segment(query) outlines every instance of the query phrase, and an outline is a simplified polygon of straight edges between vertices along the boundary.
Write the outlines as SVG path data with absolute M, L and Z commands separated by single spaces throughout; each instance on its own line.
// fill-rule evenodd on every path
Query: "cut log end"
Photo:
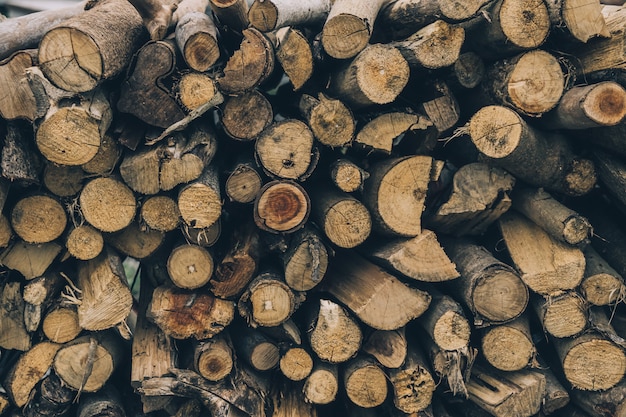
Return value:
M 455 350 L 460 349 L 468 345 L 470 337 L 471 330 L 469 322 L 465 317 L 454 311 L 446 311 L 436 323 L 433 330 L 433 339 L 441 349 L 448 350 Z
M 322 33 L 322 44 L 326 52 L 332 57 L 339 59 L 346 59 L 354 57 L 366 47 L 370 38 L 370 27 L 367 21 L 365 21 L 357 16 L 348 14 L 341 14 L 333 17 L 325 23 Z
M 495 327 L 488 330 L 482 339 L 482 352 L 488 362 L 496 368 L 505 371 L 517 371 L 522 369 L 529 365 L 534 357 L 535 353 L 535 348 L 528 335 L 516 328 L 504 325 Z
M 547 7 L 543 1 L 537 0 L 528 0 L 522 1 L 504 0 L 500 8 L 500 24 L 508 41 L 519 48 L 526 49 L 536 48 L 543 44 L 547 38 L 550 30 L 550 20 Z
M 528 289 L 518 275 L 507 270 L 495 270 L 480 281 L 474 288 L 473 297 L 475 307 L 478 313 L 493 322 L 505 322 L 519 316 L 525 309 L 528 303 L 529 297 Z
M 274 233 L 281 232 L 289 233 L 300 229 L 304 224 L 308 217 L 310 210 L 310 200 L 307 193 L 301 186 L 294 182 L 273 181 L 267 184 L 262 188 L 259 195 L 255 201 L 255 210 L 254 214 L 256 223 L 260 228 Z
M 623 378 L 626 368 L 626 357 L 622 349 L 607 340 L 599 339 L 589 339 L 575 346 L 567 352 L 563 359 L 563 369 L 568 380 L 576 389 L 597 391 L 609 389 L 614 386 Z
M 251 26 L 263 32 L 268 32 L 276 29 L 276 25 L 278 20 L 278 14 L 279 12 L 275 5 L 270 1 L 255 1 L 250 7 L 248 13 L 248 17 Z

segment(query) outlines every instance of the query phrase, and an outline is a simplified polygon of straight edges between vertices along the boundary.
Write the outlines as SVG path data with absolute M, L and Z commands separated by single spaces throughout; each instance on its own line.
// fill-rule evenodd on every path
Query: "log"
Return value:
M 461 110 L 457 99 L 450 86 L 445 81 L 436 79 L 429 88 L 431 96 L 427 96 L 417 107 L 419 111 L 424 113 L 431 122 L 435 129 L 426 128 L 425 137 L 419 147 L 415 147 L 413 152 L 418 154 L 431 152 L 436 146 L 436 139 L 435 135 L 441 135 L 449 131 L 457 125 L 461 117 Z M 431 134 L 432 130 L 436 131 Z
M 247 327 L 243 327 L 237 330 L 232 332 L 233 344 L 237 351 L 238 358 L 240 358 L 254 369 L 258 371 L 268 371 L 278 366 L 280 358 L 280 352 L 277 344 L 258 329 Z
M 193 71 L 184 73 L 180 75 L 180 79 L 176 82 L 173 88 L 175 92 L 177 100 L 179 100 L 185 110 L 188 112 L 198 111 L 204 105 L 212 100 L 216 100 L 219 96 L 217 85 L 213 77 L 204 72 L 199 72 Z M 200 59 L 201 57 L 196 58 Z
M 201 7 L 202 10 L 187 13 L 183 16 L 180 16 L 175 30 L 176 41 L 179 49 L 182 53 L 185 61 L 190 68 L 195 71 L 204 72 L 210 69 L 217 62 L 220 57 L 220 51 L 218 43 L 218 33 L 215 24 L 210 16 L 205 13 L 205 7 Z
M 76 338 L 83 329 L 80 327 L 76 305 L 65 305 L 62 303 L 58 303 L 45 314 L 43 319 L 41 329 L 46 338 L 52 342 L 62 344 L 70 341 Z
M 296 291 L 308 291 L 314 288 L 321 282 L 325 275 L 327 270 L 330 256 L 327 248 L 317 230 L 310 227 L 305 227 L 299 231 L 295 232 L 286 251 L 282 257 L 285 281 L 289 287 Z
M 356 123 L 353 115 L 350 109 L 340 100 L 329 97 L 322 93 L 320 93 L 315 97 L 306 93 L 301 95 L 298 101 L 298 108 L 302 116 L 306 121 L 316 139 L 321 143 L 328 146 L 333 147 L 345 146 L 351 143 L 355 133 L 356 127 Z
M 459 350 L 469 345 L 471 331 L 470 324 L 465 316 L 461 305 L 449 296 L 435 290 L 431 290 L 430 293 L 432 297 L 431 306 L 424 314 L 417 319 L 417 323 L 430 337 L 439 348 L 447 351 Z
M 108 384 L 96 393 L 89 393 L 82 397 L 77 408 L 76 417 L 125 417 L 126 415 L 125 409 L 120 394 L 113 384 Z
M 4 137 L 4 142 L 0 157 L 0 168 L 5 179 L 18 183 L 25 186 L 40 183 L 40 175 L 43 159 L 41 154 L 35 148 L 32 138 L 31 127 L 17 121 L 13 121 L 6 124 L 6 133 Z
M 62 249 L 61 245 L 54 241 L 41 244 L 31 244 L 18 240 L 8 246 L 0 255 L 0 264 L 12 270 L 16 270 L 22 274 L 25 279 L 29 280 L 43 275 L 53 263 L 55 259 L 60 253 Z
M 0 347 L 8 350 L 12 349 L 20 351 L 26 351 L 30 349 L 32 345 L 31 336 L 27 331 L 24 321 L 24 314 L 25 304 L 21 293 L 20 282 L 4 282 L 1 287 L 2 291 L 0 301 Z
M 27 69 L 36 64 L 36 56 L 28 51 L 19 51 L 0 61 L 0 88 L 8 92 L 0 101 L 0 116 L 7 120 L 11 120 L 19 118 L 23 118 L 32 123 L 43 110 L 38 108 L 37 100 L 28 82 Z M 8 22 L 3 22 L 1 27 L 3 28 Z M 2 51 L 0 51 L 0 56 L 2 56 Z
M 35 417 L 44 416 L 59 417 L 67 414 L 71 407 L 76 394 L 76 392 L 68 386 L 52 371 L 42 379 L 35 389 L 34 394 L 27 404 L 24 407 L 22 411 L 24 417 Z
M 422 115 L 410 112 L 391 112 L 378 115 L 371 120 L 360 129 L 353 140 L 353 144 L 362 147 L 367 150 L 382 153 L 389 155 L 392 151 L 394 146 L 398 138 L 405 134 L 421 131 L 427 131 L 432 126 L 432 122 L 426 117 Z
M 594 38 L 605 38 L 610 35 L 603 15 L 601 11 L 602 7 L 600 3 L 594 1 L 578 0 L 553 0 L 546 2 L 548 8 L 551 25 L 554 33 L 561 39 L 569 39 L 572 44 L 572 41 L 586 43 Z
M 231 31 L 235 33 L 240 33 L 249 26 L 248 11 L 248 3 L 243 0 L 210 0 L 209 3 L 210 8 L 220 24 L 227 33 Z
M 389 45 L 377 44 L 366 46 L 354 59 L 342 66 L 331 75 L 330 92 L 354 109 L 379 104 L 387 104 L 393 102 L 408 83 L 410 70 L 407 61 L 398 50 Z
M 596 306 L 612 305 L 622 299 L 626 290 L 623 277 L 605 261 L 601 255 L 591 245 L 587 245 L 583 250 L 585 257 L 585 271 L 583 279 L 580 285 L 580 291 L 586 302 Z
M 321 287 L 331 294 L 357 316 L 362 322 L 375 329 L 384 330 L 394 330 L 406 325 L 409 321 L 418 317 L 425 312 L 432 298 L 426 292 L 409 287 L 405 285 L 395 277 L 355 253 L 341 251 L 336 254 L 329 266 L 327 276 Z
M 297 29 L 290 27 L 284 27 L 266 34 L 271 43 L 273 44 L 276 58 L 281 67 L 284 74 L 288 79 L 292 86 L 294 91 L 301 89 L 309 80 L 312 77 L 314 68 L 314 58 L 311 44 L 305 33 Z
M 116 250 L 122 254 L 127 255 L 136 259 L 144 259 L 154 254 L 164 242 L 165 238 L 164 233 L 143 227 L 135 220 L 132 223 L 120 231 L 113 233 L 109 233 L 104 235 L 105 242 Z
M 264 180 L 261 175 L 260 170 L 255 162 L 251 159 L 244 158 L 234 164 L 234 166 L 227 178 L 225 184 L 225 193 L 231 201 L 244 204 L 252 203 L 262 187 Z
M 221 125 L 227 135 L 236 140 L 246 141 L 250 141 L 254 139 L 266 128 L 272 123 L 274 116 L 272 106 L 268 99 L 257 88 L 229 97 L 225 100 L 222 110 Z
M 337 394 L 339 389 L 339 381 L 337 365 L 327 363 L 320 361 L 316 361 L 312 371 L 305 381 L 303 388 L 303 393 L 307 401 L 313 404 L 322 405 L 328 404 L 335 400 Z
M 626 196 L 621 189 L 626 177 L 626 165 L 619 157 L 602 150 L 594 150 L 594 158 L 597 168 L 599 179 L 605 187 L 606 191 L 613 197 L 617 205 L 622 209 L 626 203 Z
M 311 354 L 305 349 L 301 347 L 291 347 L 282 354 L 279 363 L 279 369 L 284 376 L 291 381 L 301 381 L 309 376 L 313 368 L 313 359 Z
M 536 362 L 536 358 L 537 351 L 533 341 L 529 324 L 529 319 L 525 314 L 508 323 L 501 324 L 484 329 L 481 336 L 481 341 L 482 353 L 489 364 L 495 368 L 504 371 L 519 371 Z
M 24 314 L 24 321 L 26 328 L 29 332 L 35 332 L 39 327 L 43 317 L 43 313 L 57 300 L 63 286 L 64 282 L 59 274 L 53 273 L 47 273 L 28 282 L 23 288 L 23 299 L 25 303 Z
M 70 166 L 58 165 L 51 163 L 46 163 L 42 175 L 42 181 L 46 188 L 53 194 L 58 197 L 70 197 L 79 193 L 82 188 L 84 179 L 86 174 L 80 166 Z
M 363 408 L 372 408 L 381 405 L 387 397 L 388 393 L 387 382 L 387 376 L 380 366 L 371 358 L 364 356 L 359 356 L 349 361 L 343 370 L 343 383 L 346 394 L 349 400 L 356 405 Z
M 64 208 L 58 200 L 46 194 L 40 194 L 25 197 L 20 199 L 13 207 L 11 211 L 11 226 L 14 232 L 23 240 L 28 243 L 38 244 L 51 242 L 61 236 L 65 229 L 67 224 L 67 217 Z
M 478 54 L 472 51 L 465 52 L 461 52 L 458 58 L 452 66 L 449 75 L 445 78 L 451 88 L 461 90 L 468 89 L 472 89 L 480 85 L 485 77 L 486 70 L 484 61 Z
M 156 195 L 148 198 L 143 201 L 141 205 L 139 214 L 142 223 L 152 230 L 166 233 L 174 230 L 180 225 L 181 217 L 176 201 L 172 198 L 166 195 Z
M 508 322 L 520 316 L 526 308 L 529 298 L 528 289 L 520 277 L 512 267 L 495 258 L 486 248 L 467 239 L 445 240 L 443 246 L 446 252 L 457 267 L 461 277 L 450 285 L 450 289 L 456 295 L 458 300 L 464 303 L 474 315 L 474 326 L 481 326 Z
M 375 330 L 365 337 L 362 347 L 362 351 L 375 357 L 378 362 L 386 368 L 398 368 L 404 363 L 407 356 L 408 344 L 406 336 L 406 328 L 402 327 L 398 329 L 386 331 L 382 330 Z
M 87 173 L 92 174 L 103 175 L 113 171 L 121 155 L 121 150 L 120 145 L 110 134 L 105 133 L 101 139 L 98 149 L 95 156 L 85 163 L 81 165 L 82 170 Z
M 546 333 L 558 338 L 573 337 L 583 332 L 587 327 L 588 320 L 587 319 L 586 306 L 582 297 L 574 291 L 570 291 L 551 297 L 534 297 L 532 303 L 536 314 Z
M 611 417 L 623 414 L 626 397 L 626 385 L 623 381 L 611 389 L 600 391 L 582 391 L 576 389 L 572 390 L 572 402 L 588 413 L 593 416 Z
M 396 408 L 401 411 L 408 414 L 413 413 L 417 413 L 427 408 L 431 403 L 436 386 L 428 364 L 424 354 L 420 351 L 418 346 L 409 345 L 406 359 L 403 365 L 396 369 L 389 370 L 389 378 L 393 391 L 393 401 Z
M 173 284 L 180 288 L 184 289 L 193 290 L 202 287 L 209 282 L 213 274 L 214 268 L 214 261 L 211 253 L 201 246 L 186 244 L 181 244 L 172 249 L 167 260 L 167 268 L 168 274 Z
M 581 250 L 557 241 L 532 222 L 519 214 L 507 211 L 498 221 L 499 228 L 511 258 L 522 279 L 531 290 L 543 295 L 549 295 L 572 289 L 579 285 L 583 278 L 585 266 L 585 259 Z
M 90 181 L 82 188 L 79 199 L 81 211 L 86 221 L 97 229 L 103 232 L 114 232 L 119 231 L 131 224 L 136 212 L 136 199 L 130 188 L 127 187 L 123 182 L 111 177 L 100 177 Z
M 362 191 L 366 179 L 369 178 L 369 173 L 350 160 L 341 158 L 336 160 L 331 163 L 330 172 L 330 177 L 334 185 L 340 190 L 347 193 L 352 193 L 358 191 Z
M 138 14 L 129 2 L 113 0 L 100 3 L 86 11 L 66 20 L 46 33 L 39 44 L 38 54 L 40 68 L 49 80 L 59 87 L 68 91 L 83 92 L 89 91 L 99 84 L 120 74 L 129 63 L 132 55 L 145 40 L 145 30 Z
M 254 220 L 256 224 L 260 229 L 273 233 L 291 233 L 296 231 L 303 227 L 309 217 L 310 211 L 310 199 L 304 188 L 295 182 L 288 180 L 274 180 L 264 185 L 259 192 L 254 203 Z
M 221 333 L 211 338 L 197 343 L 194 349 L 194 369 L 201 375 L 209 381 L 218 381 L 230 374 L 234 366 L 233 349 L 230 339 L 225 333 Z
M 248 13 L 248 17 L 251 26 L 263 32 L 268 32 L 288 26 L 292 26 L 313 25 L 323 23 L 326 19 L 330 10 L 332 2 L 328 0 L 319 0 L 305 4 L 297 4 L 289 1 L 281 0 L 271 0 L 267 1 L 259 0 L 255 0 L 250 6 Z
M 207 228 L 213 225 L 220 217 L 222 210 L 221 192 L 219 185 L 218 173 L 215 166 L 209 165 L 204 170 L 198 179 L 190 183 L 179 189 L 177 200 L 178 207 L 183 221 L 186 225 L 195 228 Z
M 489 161 L 507 170 L 517 178 L 538 187 L 543 187 L 547 190 L 573 196 L 584 195 L 592 189 L 596 181 L 594 165 L 590 160 L 575 156 L 568 142 L 560 135 L 547 137 L 539 131 L 531 127 L 514 111 L 501 106 L 487 106 L 482 108 L 471 117 L 469 124 L 469 134 L 475 146 Z
M 309 343 L 317 358 L 329 363 L 337 364 L 345 362 L 356 355 L 361 347 L 363 339 L 363 334 L 357 322 L 342 306 L 328 299 L 320 299 L 314 304 L 309 303 L 309 311 L 307 311 L 307 328 L 311 330 L 307 332 Z

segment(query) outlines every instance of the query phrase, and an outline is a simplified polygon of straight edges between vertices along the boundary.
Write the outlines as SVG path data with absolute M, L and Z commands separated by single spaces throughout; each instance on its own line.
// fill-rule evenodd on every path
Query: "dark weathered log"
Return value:
M 24 318 L 26 329 L 30 332 L 35 332 L 39 327 L 43 318 L 43 315 L 47 308 L 51 306 L 56 301 L 63 286 L 66 283 L 60 275 L 56 273 L 47 273 L 30 281 L 24 285 L 23 292 L 23 298 L 25 303 Z
M 274 116 L 273 112 L 272 105 L 262 92 L 257 89 L 252 90 L 228 97 L 225 101 L 222 110 L 221 125 L 225 132 L 231 137 L 236 140 L 249 141 L 254 139 L 267 127 L 271 124 Z
M 32 347 L 31 335 L 27 332 L 24 321 L 24 314 L 25 304 L 21 293 L 20 282 L 4 282 L 1 287 L 0 302 L 0 347 L 8 350 L 13 349 L 20 351 L 27 351 Z
M 277 343 L 268 337 L 258 329 L 254 329 L 249 327 L 241 327 L 232 332 L 232 340 L 237 352 L 237 357 L 249 365 L 254 369 L 258 371 L 268 371 L 278 366 L 280 358 L 280 351 Z
M 598 306 L 611 305 L 622 299 L 626 294 L 626 289 L 623 277 L 605 261 L 597 251 L 590 244 L 583 249 L 585 257 L 585 271 L 583 279 L 580 285 L 580 290 L 581 294 L 589 304 Z
M 80 397 L 80 401 L 77 408 L 76 417 L 126 417 L 125 407 L 123 400 L 118 390 L 116 389 L 114 384 L 110 383 L 105 386 L 96 393 L 88 393 Z
M 248 2 L 244 0 L 210 0 L 209 3 L 210 8 L 221 26 L 227 33 L 231 31 L 235 33 L 240 33 L 249 26 L 248 11 Z
M 67 414 L 76 395 L 76 391 L 72 389 L 63 382 L 53 370 L 42 379 L 36 387 L 32 397 L 25 406 L 22 411 L 24 417 L 39 417 L 43 416 L 56 417 L 61 417 Z

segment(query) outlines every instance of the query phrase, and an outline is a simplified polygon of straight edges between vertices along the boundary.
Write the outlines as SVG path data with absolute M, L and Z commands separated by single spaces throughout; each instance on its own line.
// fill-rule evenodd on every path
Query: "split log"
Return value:
M 317 224 L 323 231 L 325 236 L 335 245 L 341 248 L 353 248 L 359 246 L 369 237 L 372 230 L 372 221 L 370 213 L 363 203 L 355 198 L 351 195 L 326 187 L 319 187 L 312 193 L 312 199 L 315 203 L 313 206 L 313 216 Z
M 53 367 L 55 372 L 68 386 L 77 391 L 84 392 L 96 392 L 102 388 L 122 361 L 123 349 L 120 341 L 115 334 L 107 332 L 93 333 L 80 337 L 61 346 L 54 358 Z
M 446 193 L 448 199 L 441 203 L 433 204 L 433 209 L 428 209 L 425 214 L 425 224 L 437 231 L 457 236 L 468 235 L 480 235 L 505 212 L 510 208 L 512 202 L 509 196 L 515 183 L 515 178 L 505 170 L 479 162 L 475 162 L 461 166 L 454 174 L 449 193 Z
M 76 338 L 83 330 L 79 323 L 77 309 L 75 305 L 67 305 L 61 302 L 54 306 L 46 313 L 42 323 L 42 331 L 46 338 L 52 342 L 62 344 L 70 341 Z
M 220 51 L 217 38 L 218 34 L 217 29 L 211 17 L 205 13 L 206 5 L 202 4 L 201 10 L 190 12 L 180 17 L 176 26 L 175 33 L 178 49 L 182 52 L 184 60 L 191 69 L 196 71 L 203 72 L 207 71 L 216 63 L 220 56 Z
M 233 321 L 235 308 L 233 303 L 202 292 L 192 292 L 163 286 L 159 286 L 154 291 L 152 301 L 147 312 L 147 317 L 159 326 L 164 333 L 176 339 L 184 339 L 192 337 L 198 340 L 207 339 L 219 333 Z
M 548 137 L 530 126 L 514 111 L 501 106 L 486 106 L 474 114 L 469 123 L 469 134 L 475 146 L 489 161 L 505 169 L 518 178 L 538 187 L 572 196 L 584 195 L 592 189 L 596 181 L 594 164 L 589 160 L 575 156 L 567 140 L 558 134 Z
M 311 44 L 305 33 L 297 29 L 290 27 L 284 27 L 272 32 L 266 34 L 268 38 L 274 47 L 275 56 L 279 63 L 285 76 L 289 79 L 294 91 L 301 89 L 313 75 L 314 65 L 314 58 Z
M 289 287 L 296 291 L 308 291 L 314 288 L 321 282 L 325 275 L 327 270 L 330 256 L 329 251 L 326 247 L 317 231 L 311 227 L 306 227 L 299 231 L 295 232 L 286 251 L 282 257 L 284 269 L 284 275 L 285 281 Z
M 40 194 L 22 198 L 14 205 L 11 211 L 11 226 L 14 232 L 25 242 L 37 244 L 50 242 L 61 236 L 65 229 L 67 224 L 67 216 L 64 208 L 59 201 L 48 195 Z
M 321 41 L 325 52 L 333 58 L 342 59 L 352 58 L 361 52 L 367 45 L 371 36 L 374 24 L 380 9 L 384 4 L 385 0 L 378 0 L 370 2 L 366 5 L 360 4 L 356 5 L 350 0 L 341 0 L 333 2 L 323 27 Z
M 18 118 L 23 118 L 32 123 L 44 110 L 38 108 L 37 100 L 28 82 L 28 78 L 26 70 L 36 64 L 36 56 L 28 51 L 18 51 L 6 59 L 0 61 L 0 88 L 7 92 L 5 96 L 0 99 L 0 116 L 7 120 L 12 120 Z M 5 30 L 4 27 L 8 22 L 4 22 L 1 27 Z
M 369 170 L 371 176 L 365 184 L 363 202 L 370 211 L 372 218 L 373 230 L 390 235 L 410 237 L 419 235 L 422 231 L 421 222 L 421 214 L 424 210 L 424 204 L 429 184 L 435 174 L 437 165 L 435 160 L 429 156 L 416 155 L 404 157 L 387 159 L 371 166 Z
M 356 355 L 361 347 L 363 337 L 362 332 L 358 324 L 352 316 L 340 305 L 330 300 L 325 299 L 321 299 L 313 305 L 310 305 L 309 311 L 307 311 L 307 329 L 310 329 L 307 334 L 311 348 L 318 358 L 326 362 L 336 364 L 345 362 Z
M 168 274 L 173 284 L 180 288 L 191 290 L 200 288 L 208 283 L 213 274 L 214 268 L 214 261 L 212 256 L 206 249 L 197 245 L 184 244 L 176 246 L 172 249 L 167 260 L 167 268 Z
M 437 291 L 431 289 L 430 293 L 432 297 L 431 306 L 424 314 L 417 319 L 417 323 L 430 337 L 440 349 L 451 351 L 461 349 L 469 345 L 471 331 L 470 324 L 465 316 L 462 307 L 451 297 Z
M 375 329 L 384 330 L 394 330 L 406 325 L 409 321 L 418 317 L 425 312 L 432 298 L 426 292 L 409 287 L 405 285 L 395 277 L 361 257 L 353 253 L 338 252 L 330 263 L 327 276 L 322 285 L 323 289 L 331 294 L 349 309 L 364 323 Z
M 457 125 L 461 117 L 461 111 L 460 106 L 456 97 L 448 83 L 442 80 L 434 79 L 429 87 L 431 95 L 419 103 L 417 107 L 419 111 L 424 113 L 431 122 L 434 127 L 435 132 L 429 136 L 429 130 L 434 130 L 426 128 L 425 137 L 422 144 L 413 148 L 415 154 L 430 153 L 436 146 L 436 135 L 440 136 L 446 132 L 448 132 Z
M 24 321 L 24 314 L 25 304 L 23 299 L 19 282 L 4 282 L 1 287 L 2 292 L 0 295 L 0 347 L 7 350 L 14 349 L 20 351 L 26 351 L 30 349 L 32 345 L 30 334 L 27 332 Z
M 68 91 L 83 92 L 89 91 L 99 84 L 120 74 L 129 63 L 132 55 L 145 40 L 145 30 L 138 14 L 130 3 L 116 0 L 99 3 L 88 10 L 64 21 L 44 35 L 39 45 L 38 53 L 41 70 L 52 83 Z
M 371 355 L 382 365 L 386 368 L 398 368 L 404 363 L 407 356 L 408 343 L 406 336 L 406 328 L 402 327 L 398 329 L 386 331 L 382 330 L 375 330 L 365 337 L 362 347 L 362 351 Z
M 207 228 L 217 222 L 221 215 L 222 211 L 222 207 L 221 194 L 217 170 L 215 166 L 209 165 L 204 170 L 198 179 L 190 183 L 179 189 L 177 201 L 178 206 L 182 219 L 185 224 L 194 228 Z
M 410 132 L 427 131 L 433 124 L 428 118 L 418 114 L 409 112 L 390 112 L 378 115 L 364 125 L 358 132 L 353 140 L 353 144 L 362 147 L 368 151 L 372 151 L 382 153 L 389 155 L 392 151 L 395 143 L 400 136 Z
M 567 380 L 574 389 L 597 391 L 610 389 L 619 383 L 622 379 L 626 370 L 626 357 L 622 348 L 594 332 L 584 334 L 575 338 L 557 339 L 551 339 L 561 361 L 563 371 Z
M 288 379 L 292 381 L 301 381 L 309 376 L 313 368 L 313 359 L 310 353 L 305 349 L 301 347 L 289 347 L 281 356 L 279 363 L 279 368 L 282 374 Z
M 575 336 L 583 332 L 587 327 L 587 319 L 586 306 L 581 296 L 574 291 L 569 291 L 558 295 L 545 298 L 543 297 L 535 297 L 532 302 L 534 309 L 543 328 L 546 333 L 558 338 L 571 337 Z
M 78 274 L 78 287 L 80 291 L 80 302 L 78 306 L 79 325 L 84 329 L 93 331 L 104 330 L 117 325 L 127 318 L 132 308 L 133 300 L 127 281 L 120 257 L 112 250 L 106 249 L 98 257 L 80 264 Z
M 102 137 L 97 151 L 95 156 L 85 163 L 81 165 L 83 171 L 90 174 L 103 175 L 113 171 L 120 157 L 121 153 L 120 145 L 110 134 L 106 133 Z
M 250 141 L 254 139 L 266 128 L 272 123 L 274 116 L 272 106 L 268 99 L 257 88 L 229 97 L 225 100 L 222 110 L 221 125 L 225 132 L 233 139 L 244 141 Z
M 497 259 L 484 247 L 465 239 L 443 241 L 444 248 L 456 266 L 461 277 L 450 285 L 450 290 L 456 295 L 458 300 L 463 302 L 474 315 L 474 326 L 480 326 L 508 322 L 520 316 L 526 308 L 529 298 L 528 289 L 520 277 L 512 267 Z
M 326 19 L 330 10 L 332 2 L 328 0 L 319 0 L 305 4 L 297 4 L 289 1 L 281 0 L 255 0 L 250 6 L 248 13 L 248 17 L 251 26 L 263 32 L 268 32 L 285 27 L 290 26 L 317 25 L 324 22 Z
M 291 233 L 298 230 L 304 226 L 310 214 L 310 199 L 306 191 L 298 184 L 289 180 L 276 180 L 268 183 L 262 187 L 254 202 L 254 220 L 256 224 L 260 229 L 273 233 Z
M 142 19 L 142 21 L 152 40 L 160 40 L 164 38 L 173 20 L 173 14 L 177 7 L 179 0 L 171 3 L 158 0 L 130 0 L 130 2 Z
M 209 3 L 210 8 L 220 24 L 226 32 L 232 31 L 235 33 L 240 33 L 249 26 L 248 11 L 248 3 L 244 0 L 210 0 Z
M 321 405 L 328 404 L 334 401 L 339 390 L 339 381 L 337 365 L 327 363 L 320 361 L 316 361 L 312 371 L 305 381 L 303 388 L 303 393 L 307 401 L 313 404 Z
M 313 134 L 318 141 L 324 145 L 332 147 L 345 146 L 350 144 L 354 136 L 356 125 L 353 114 L 350 110 L 342 101 L 329 97 L 320 92 L 317 97 L 307 94 L 302 94 L 298 102 L 298 108 L 301 114 L 305 119 Z
M 23 292 L 23 299 L 25 304 L 24 313 L 24 321 L 27 331 L 34 332 L 39 328 L 45 311 L 58 297 L 61 291 L 64 282 L 59 274 L 55 273 L 47 273 L 30 281 L 24 285 Z
M 31 244 L 18 240 L 9 245 L 0 255 L 0 264 L 8 268 L 19 272 L 28 280 L 38 277 L 44 274 L 52 264 L 57 256 L 59 255 L 62 249 L 61 245 L 54 241 L 41 244 Z
M 602 6 L 597 2 L 582 0 L 551 0 L 546 2 L 553 31 L 561 39 L 586 43 L 593 38 L 600 37 L 605 38 L 609 36 L 609 32 L 604 17 L 601 12 Z
M 601 306 L 614 304 L 623 298 L 626 294 L 626 289 L 623 278 L 619 273 L 609 265 L 591 245 L 587 245 L 583 250 L 585 257 L 585 271 L 583 279 L 580 285 L 580 291 L 586 302 L 592 305 Z
M 273 47 L 270 41 L 260 32 L 253 28 L 248 28 L 243 30 L 243 39 L 239 49 L 229 58 L 223 70 L 223 76 L 217 79 L 221 91 L 229 95 L 241 93 L 248 91 L 260 85 L 270 76 L 274 69 L 275 63 L 275 57 Z
M 230 374 L 234 366 L 233 349 L 230 339 L 225 333 L 219 333 L 212 338 L 198 342 L 194 349 L 194 369 L 205 378 L 210 381 L 218 381 Z
M 363 190 L 365 180 L 369 177 L 369 173 L 350 160 L 346 159 L 337 159 L 331 163 L 330 172 L 330 177 L 334 185 L 340 190 L 347 193 L 350 193 Z
M 525 314 L 508 323 L 501 324 L 484 329 L 481 338 L 481 351 L 488 363 L 497 369 L 504 371 L 519 371 L 536 362 L 536 356 L 537 352 L 532 337 L 528 318 Z
M 380 405 L 384 402 L 388 395 L 387 376 L 380 366 L 371 358 L 364 356 L 359 356 L 348 362 L 343 370 L 343 383 L 346 394 L 349 400 L 360 407 L 365 408 L 372 408 Z
M 129 71 L 120 88 L 120 95 L 116 106 L 121 112 L 131 114 L 144 122 L 157 127 L 165 128 L 182 119 L 186 115 L 164 85 L 164 81 L 175 70 L 176 64 L 175 44 L 171 41 L 158 41 L 151 41 L 142 45 L 136 52 L 129 67 Z
M 436 385 L 424 355 L 420 350 L 418 346 L 409 345 L 406 359 L 403 365 L 396 369 L 389 370 L 389 378 L 393 391 L 393 401 L 396 408 L 401 411 L 408 414 L 413 413 L 417 413 L 425 409 L 431 404 L 432 398 Z
M 537 225 L 519 214 L 507 211 L 498 221 L 499 228 L 511 258 L 522 279 L 531 290 L 543 295 L 549 295 L 573 289 L 579 285 L 583 278 L 585 266 L 585 259 L 581 250 L 557 241 L 545 232 Z
M 340 99 L 354 108 L 364 107 L 376 104 L 386 104 L 394 101 L 408 83 L 410 72 L 408 63 L 399 51 L 392 46 L 380 44 L 366 46 L 353 60 L 342 66 L 336 72 L 331 75 L 330 92 Z

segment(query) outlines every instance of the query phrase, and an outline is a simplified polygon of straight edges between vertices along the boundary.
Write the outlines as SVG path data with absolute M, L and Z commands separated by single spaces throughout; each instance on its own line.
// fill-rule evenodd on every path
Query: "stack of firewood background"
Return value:
M 626 416 L 626 222 L 626 9 L 592 0 L 182 0 L 176 4 L 151 0 L 97 0 L 0 21 L 0 248 L 0 414 L 10 416 L 372 416 Z

